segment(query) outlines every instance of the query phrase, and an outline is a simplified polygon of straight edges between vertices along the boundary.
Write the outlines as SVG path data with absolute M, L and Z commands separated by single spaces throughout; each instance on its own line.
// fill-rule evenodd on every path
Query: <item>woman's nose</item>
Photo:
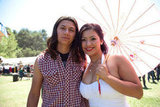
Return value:
M 92 44 L 91 43 L 88 39 L 86 42 L 87 47 L 88 46 Z

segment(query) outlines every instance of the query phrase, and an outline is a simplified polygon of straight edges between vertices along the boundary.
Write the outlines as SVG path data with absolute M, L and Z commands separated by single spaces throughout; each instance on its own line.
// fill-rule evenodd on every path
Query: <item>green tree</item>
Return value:
M 18 48 L 18 44 L 16 38 L 15 40 L 15 35 L 13 33 L 10 28 L 6 28 L 7 31 L 9 35 L 8 37 L 3 36 L 1 41 L 0 44 L 0 56 L 2 56 L 8 58 L 16 57 L 16 55 L 20 50 L 20 48 Z
M 41 51 L 33 50 L 30 48 L 25 48 L 22 52 L 24 57 L 36 56 L 36 55 L 40 54 Z
M 29 45 L 33 45 L 32 44 L 31 32 L 27 29 L 21 29 L 17 35 L 16 34 L 17 43 L 18 41 L 18 46 L 23 49 L 26 49 L 24 48 L 31 46 Z
M 42 35 L 44 41 L 47 41 L 47 33 L 45 29 L 42 29 L 40 32 Z
M 19 52 L 17 55 L 19 57 L 29 57 L 38 55 L 40 52 L 46 49 L 46 45 L 47 35 L 46 31 L 44 29 L 40 31 L 36 32 L 38 31 L 32 31 L 34 32 L 27 30 L 29 29 L 22 29 L 16 34 L 16 32 L 14 32 L 16 35 L 16 38 L 18 42 L 19 47 L 23 49 L 22 50 L 20 54 Z

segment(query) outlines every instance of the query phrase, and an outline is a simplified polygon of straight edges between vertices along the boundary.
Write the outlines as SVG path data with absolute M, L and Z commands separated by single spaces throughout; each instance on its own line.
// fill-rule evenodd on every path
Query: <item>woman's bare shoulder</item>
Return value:
M 123 55 L 108 55 L 107 57 L 106 55 L 106 59 L 108 57 L 109 60 L 120 61 L 125 60 L 127 58 Z

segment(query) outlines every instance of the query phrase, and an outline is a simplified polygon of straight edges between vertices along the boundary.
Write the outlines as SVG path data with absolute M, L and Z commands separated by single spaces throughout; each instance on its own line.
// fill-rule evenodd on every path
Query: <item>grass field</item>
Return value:
M 33 79 L 29 78 L 24 77 L 21 82 L 21 80 L 20 80 L 16 82 L 13 82 L 13 77 L 11 76 L 0 76 L 0 107 L 26 107 L 27 100 L 28 94 L 30 90 L 32 80 Z M 39 104 L 39 107 L 41 107 L 41 104 Z M 39 103 L 41 103 L 41 98 L 40 101 Z
M 22 79 L 22 81 L 13 82 L 13 77 L 11 76 L 0 76 L 0 107 L 26 107 L 27 99 L 28 95 L 31 85 L 31 83 L 32 79 L 30 78 L 31 79 L 26 78 L 26 77 Z M 146 82 L 147 86 L 150 89 L 144 89 L 144 94 L 142 99 L 138 100 L 134 98 L 128 97 L 127 98 L 128 101 L 131 107 L 160 107 L 160 82 L 157 84 L 150 83 Z M 42 102 L 41 100 L 41 98 L 38 106 L 40 107 Z

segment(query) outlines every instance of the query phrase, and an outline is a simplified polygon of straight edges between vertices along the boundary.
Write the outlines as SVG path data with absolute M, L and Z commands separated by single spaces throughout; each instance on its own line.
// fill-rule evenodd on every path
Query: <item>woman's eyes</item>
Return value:
M 96 40 L 96 38 L 91 38 L 91 40 Z
M 97 39 L 96 38 L 92 38 L 89 40 L 93 41 Z M 80 40 L 85 41 L 87 40 L 82 38 L 82 39 Z
M 85 41 L 85 39 L 81 39 L 81 41 Z

